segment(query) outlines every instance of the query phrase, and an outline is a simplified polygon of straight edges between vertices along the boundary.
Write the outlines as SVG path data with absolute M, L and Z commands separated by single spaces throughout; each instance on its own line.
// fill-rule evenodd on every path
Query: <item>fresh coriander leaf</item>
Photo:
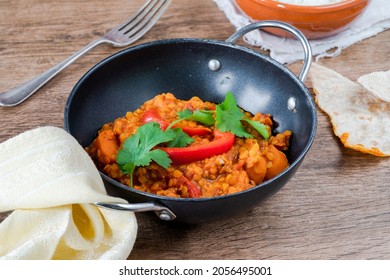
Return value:
M 139 144 L 139 134 L 134 134 L 134 135 L 130 137 L 125 141 L 123 145 L 123 149 L 122 149 L 118 151 L 116 159 L 117 159 L 117 163 L 122 167 L 129 163 L 134 163 L 135 159 L 136 159 L 137 155 L 134 151 L 136 150 Z M 122 171 L 126 171 L 128 170 L 124 170 Z
M 158 164 L 166 169 L 170 166 L 171 162 L 170 158 L 169 158 L 167 153 L 159 149 L 155 149 L 149 152 L 150 159 L 151 158 Z
M 237 105 L 236 101 L 232 93 L 228 92 L 226 96 L 225 95 L 225 100 L 216 107 L 216 128 L 223 132 L 231 132 L 239 137 L 254 138 L 251 134 L 246 131 L 241 122 L 245 116 L 245 115 L 242 111 Z
M 139 127 L 136 134 L 138 134 L 139 138 L 140 152 L 147 152 L 157 145 L 163 143 L 173 140 L 174 135 L 171 133 L 162 131 L 159 124 L 155 122 L 151 122 L 146 124 Z
M 260 133 L 265 140 L 268 140 L 269 136 L 268 129 L 267 131 L 266 125 L 263 124 L 257 121 L 252 120 L 247 118 L 245 118 L 244 121 L 246 121 L 248 123 Z
M 161 130 L 158 123 L 152 122 L 140 126 L 135 134 L 127 138 L 123 144 L 123 148 L 118 151 L 117 158 L 117 162 L 122 171 L 130 175 L 130 185 L 133 185 L 132 177 L 136 166 L 148 166 L 152 160 L 165 168 L 169 167 L 171 161 L 166 153 L 161 150 L 151 150 L 159 144 L 168 142 L 174 140 L 174 133 L 170 132 L 165 132 Z
M 196 110 L 194 111 L 193 111 L 191 116 L 188 117 L 188 121 L 189 120 L 195 121 L 206 125 L 213 125 L 215 122 L 214 114 L 213 111 L 201 110 Z
M 179 119 L 174 123 L 176 124 L 177 122 L 185 119 L 201 123 L 207 125 L 211 125 L 215 123 L 214 115 L 214 111 L 204 110 L 196 110 L 192 111 L 188 109 L 187 109 L 178 113 Z
M 122 149 L 118 151 L 116 159 L 119 166 L 123 173 L 131 175 L 130 176 L 130 186 L 133 186 L 133 173 L 135 169 L 136 165 L 135 164 L 136 155 L 133 151 L 137 148 L 139 141 L 139 136 L 140 135 L 136 134 L 131 137 L 130 137 L 125 141 L 123 149 Z
M 187 109 L 184 110 L 179 112 L 178 111 L 179 120 L 182 120 L 187 118 L 191 116 L 194 113 L 191 110 Z
M 131 173 L 134 171 L 135 167 L 135 165 L 131 162 L 129 163 L 128 163 L 122 166 L 125 171 L 130 174 Z
M 188 145 L 193 142 L 194 142 L 194 139 L 187 134 L 180 128 L 169 129 L 174 135 L 174 139 L 167 143 L 168 147 L 184 147 Z

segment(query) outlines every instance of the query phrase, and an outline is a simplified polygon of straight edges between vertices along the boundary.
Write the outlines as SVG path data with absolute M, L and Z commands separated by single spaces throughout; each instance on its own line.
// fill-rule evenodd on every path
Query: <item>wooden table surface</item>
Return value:
M 139 226 L 138 237 L 129 259 L 390 259 L 390 159 L 371 156 L 344 148 L 333 134 L 327 115 L 318 110 L 318 129 L 315 141 L 300 169 L 289 183 L 271 198 L 247 213 L 212 223 L 197 225 L 174 225 L 162 222 L 147 214 L 137 214 Z M 64 59 L 123 20 L 140 7 L 143 0 L 90 0 L 86 1 L 60 0 L 0 0 L 0 92 L 5 91 L 42 72 Z M 119 50 L 102 44 L 77 61 L 28 100 L 19 106 L 8 108 L 0 107 L 1 132 L 0 142 L 32 128 L 48 125 L 63 127 L 64 106 L 70 91 L 81 76 L 96 63 Z M 150 32 L 136 44 L 161 39 L 185 37 L 218 39 L 222 41 L 234 32 L 234 28 L 212 0 L 181 0 L 173 1 L 164 15 Z M 390 69 L 390 30 L 346 48 L 338 57 L 320 60 L 323 64 L 354 80 L 365 73 Z M 289 66 L 296 74 L 299 70 L 300 62 Z M 312 91 L 309 79 L 306 86 Z

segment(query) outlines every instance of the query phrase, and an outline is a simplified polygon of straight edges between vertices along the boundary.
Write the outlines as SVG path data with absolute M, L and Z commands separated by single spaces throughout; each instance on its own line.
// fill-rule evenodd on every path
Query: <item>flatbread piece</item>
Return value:
M 359 77 L 357 81 L 364 87 L 374 94 L 377 97 L 387 102 L 390 102 L 390 70 L 388 71 L 383 71 L 375 72 Z
M 375 96 L 361 85 L 352 81 L 332 70 L 313 62 L 310 72 L 312 82 L 315 95 L 315 101 L 322 110 L 329 115 L 333 127 L 334 133 L 338 136 L 345 147 L 357 150 L 364 153 L 368 153 L 377 156 L 390 156 L 390 103 L 383 101 Z

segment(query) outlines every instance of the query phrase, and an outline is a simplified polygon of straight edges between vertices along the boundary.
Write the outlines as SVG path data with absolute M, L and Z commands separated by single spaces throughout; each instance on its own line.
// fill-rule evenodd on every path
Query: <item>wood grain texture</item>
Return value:
M 208 224 L 196 225 L 173 225 L 158 221 L 153 214 L 137 214 L 139 229 L 137 240 L 129 259 L 390 259 L 390 159 L 366 155 L 344 148 L 333 134 L 328 116 L 318 110 L 318 129 L 316 139 L 297 174 L 281 191 L 251 211 L 228 219 Z M 42 72 L 73 53 L 120 22 L 142 5 L 142 0 L 93 0 L 85 1 L 63 0 L 0 0 L 0 92 L 5 91 Z M 27 101 L 16 107 L 8 108 L 0 107 L 1 132 L 0 143 L 33 127 L 49 125 L 62 127 L 64 108 L 68 94 L 84 73 L 96 63 L 119 50 L 108 46 L 99 46 L 77 61 Z M 211 0 L 175 0 L 154 28 L 136 44 L 162 39 L 188 37 L 224 40 L 234 32 L 234 28 Z M 320 61 L 325 65 L 353 80 L 362 75 L 373 71 L 388 70 L 390 66 L 390 30 L 358 43 L 342 51 L 340 56 Z M 289 66 L 295 74 L 299 72 L 301 64 L 297 63 Z M 307 86 L 311 91 L 311 83 L 307 80 Z M 3 213 L 0 218 L 5 218 L 7 214 Z

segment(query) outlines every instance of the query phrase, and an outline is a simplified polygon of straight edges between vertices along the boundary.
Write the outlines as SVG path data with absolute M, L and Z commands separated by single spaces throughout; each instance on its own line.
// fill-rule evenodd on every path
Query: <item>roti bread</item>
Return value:
M 365 88 L 359 84 L 350 80 L 331 69 L 327 68 L 316 63 L 313 63 L 309 74 L 312 82 L 315 95 L 315 101 L 322 110 L 329 115 L 333 128 L 334 133 L 338 136 L 345 147 L 357 150 L 364 153 L 368 153 L 377 156 L 390 156 L 390 103 L 384 101 L 375 96 Z
M 390 70 L 386 72 L 385 71 L 375 72 L 359 77 L 357 81 L 364 87 L 374 94 L 377 97 L 387 102 L 390 102 Z

